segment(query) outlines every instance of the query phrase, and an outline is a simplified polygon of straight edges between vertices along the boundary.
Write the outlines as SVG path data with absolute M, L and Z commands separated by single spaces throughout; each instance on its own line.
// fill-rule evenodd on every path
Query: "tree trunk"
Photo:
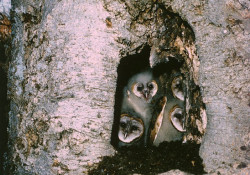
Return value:
M 180 16 L 186 26 L 190 26 L 193 31 L 195 40 L 184 42 L 185 38 L 181 38 L 181 42 L 177 43 L 180 52 L 181 44 L 187 51 L 182 53 L 187 55 L 187 63 L 190 73 L 190 77 L 199 88 L 202 96 L 201 100 L 206 106 L 207 124 L 206 133 L 202 140 L 200 152 L 206 171 L 212 173 L 219 171 L 226 174 L 243 172 L 247 172 L 245 166 L 249 166 L 249 121 L 249 46 L 249 2 L 245 0 L 200 1 L 196 0 L 186 1 L 182 0 L 144 1 L 118 1 L 108 0 L 100 1 L 96 0 L 88 1 L 25 1 L 17 0 L 12 2 L 13 18 L 12 30 L 13 35 L 11 61 L 9 71 L 8 94 L 10 101 L 9 124 L 8 128 L 9 136 L 8 164 L 10 168 L 6 173 L 23 174 L 83 174 L 97 166 L 102 157 L 114 155 L 115 150 L 110 143 L 114 115 L 115 95 L 117 76 L 117 68 L 122 57 L 138 53 L 147 45 L 154 47 L 160 37 L 159 30 L 160 18 L 153 7 L 161 6 L 172 13 Z M 187 48 L 192 48 L 190 54 Z

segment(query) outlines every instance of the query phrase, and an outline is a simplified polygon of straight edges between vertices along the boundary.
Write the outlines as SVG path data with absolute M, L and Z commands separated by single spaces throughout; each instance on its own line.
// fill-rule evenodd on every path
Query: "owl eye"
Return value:
M 174 118 L 175 117 L 178 119 L 180 119 L 184 116 L 181 114 L 178 113 L 174 114 Z
M 126 123 L 122 122 L 121 121 L 120 125 L 123 129 L 124 128 L 126 127 Z
M 139 129 L 137 126 L 132 126 L 131 129 L 133 131 L 135 131 Z
M 137 86 L 137 91 L 142 91 L 143 89 L 143 84 L 139 83 Z
M 155 86 L 151 83 L 149 83 L 148 86 L 149 90 L 152 90 L 154 87 Z
M 180 81 L 179 80 L 175 86 L 177 89 L 181 90 L 182 89 L 182 85 Z

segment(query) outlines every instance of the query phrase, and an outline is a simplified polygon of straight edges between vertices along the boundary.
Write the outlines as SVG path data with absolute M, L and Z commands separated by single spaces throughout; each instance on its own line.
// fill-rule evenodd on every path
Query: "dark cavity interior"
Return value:
M 123 88 L 127 83 L 130 77 L 144 69 L 151 67 L 149 65 L 148 57 L 149 58 L 150 49 L 149 47 L 145 47 L 141 53 L 123 58 L 121 60 L 117 70 L 118 74 L 117 84 L 115 97 L 114 116 L 114 120 L 112 129 L 111 140 L 111 144 L 115 147 L 117 147 L 118 139 L 118 135 L 117 137 L 119 126 L 121 105 L 122 99 L 122 94 Z
M 1 56 L 0 63 L 0 174 L 4 173 L 3 172 L 4 153 L 7 151 L 7 131 L 8 119 L 9 103 L 7 99 L 7 73 L 5 69 L 4 70 L 5 61 L 5 57 L 7 57 L 3 54 L 5 53 L 4 48 L 1 47 L 0 50 L 0 58 Z M 0 45 L 2 46 L 1 43 Z

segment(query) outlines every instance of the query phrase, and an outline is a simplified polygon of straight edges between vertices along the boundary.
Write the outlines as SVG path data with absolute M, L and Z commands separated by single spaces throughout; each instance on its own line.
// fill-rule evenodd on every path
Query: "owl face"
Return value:
M 182 82 L 182 76 L 178 76 L 174 78 L 171 84 L 171 89 L 174 97 L 180 99 L 178 100 L 184 101 L 183 85 Z
M 129 116 L 126 114 L 122 114 L 120 120 L 118 135 L 118 136 L 120 140 L 121 141 L 125 143 L 130 143 L 138 139 L 143 135 L 144 131 L 144 127 L 143 123 L 141 119 Z
M 169 114 L 169 117 L 173 125 L 177 130 L 181 132 L 185 132 L 186 131 L 184 126 L 185 120 L 183 109 L 181 108 L 177 105 L 175 106 L 171 109 L 171 110 Z
M 132 78 L 132 80 L 131 91 L 139 98 L 144 100 L 149 103 L 151 100 L 156 94 L 158 90 L 158 86 L 156 81 L 154 80 L 151 72 L 143 72 Z

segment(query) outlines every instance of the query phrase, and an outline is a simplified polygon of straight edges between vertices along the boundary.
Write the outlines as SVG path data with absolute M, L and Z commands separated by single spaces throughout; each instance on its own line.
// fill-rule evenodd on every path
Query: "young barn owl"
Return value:
M 127 114 L 122 114 L 120 119 L 118 135 L 119 140 L 120 140 L 118 144 L 119 147 L 130 146 L 141 146 L 142 142 L 142 138 L 144 131 L 144 125 L 142 120 L 141 119 L 134 116 L 131 116 Z
M 136 74 L 129 79 L 127 85 L 124 87 L 123 92 L 123 99 L 121 107 L 121 112 L 127 112 L 132 111 L 136 113 L 140 118 L 143 122 L 144 126 L 144 146 L 147 146 L 149 137 L 149 129 L 153 111 L 154 107 L 158 100 L 160 96 L 159 86 L 158 81 L 154 76 L 152 71 L 151 70 L 147 70 Z
M 169 84 L 167 89 L 168 89 L 167 93 L 166 102 L 163 108 L 161 113 L 156 118 L 152 128 L 150 138 L 152 143 L 157 146 L 162 142 L 166 141 L 170 142 L 171 141 L 181 140 L 183 135 L 183 132 L 185 132 L 185 128 L 184 123 L 185 125 L 184 104 L 184 96 L 182 83 L 182 79 L 181 75 L 177 75 L 179 76 L 175 76 Z

